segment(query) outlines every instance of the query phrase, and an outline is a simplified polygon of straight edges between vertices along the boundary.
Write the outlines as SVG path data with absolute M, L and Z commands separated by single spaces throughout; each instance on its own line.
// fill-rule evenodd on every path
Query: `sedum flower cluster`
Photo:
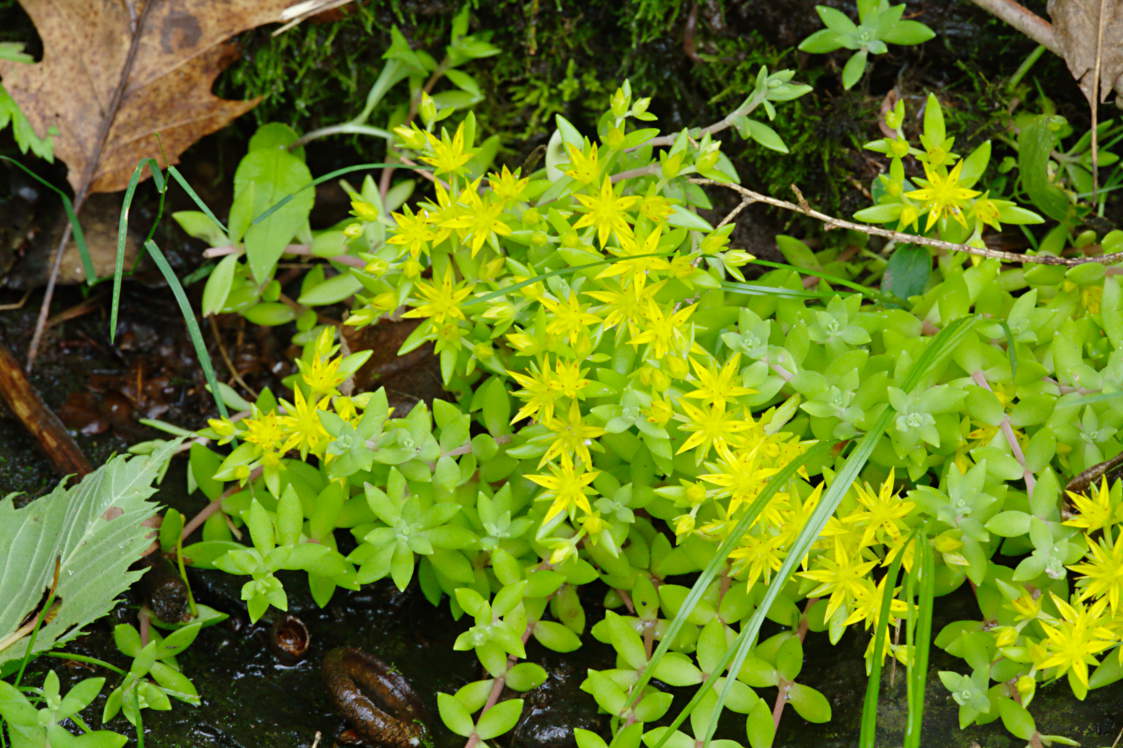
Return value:
M 1064 499 L 1062 476 L 1078 475 L 1122 449 L 1112 397 L 1123 390 L 1123 315 L 1119 282 L 1097 265 L 1006 270 L 993 260 L 965 263 L 959 254 L 930 259 L 905 299 L 888 282 L 879 290 L 836 248 L 815 253 L 791 236 L 776 239 L 787 263 L 755 263 L 746 251 L 729 246 L 733 223 L 718 222 L 699 180 L 738 181 L 714 134 L 727 126 L 769 143 L 775 132 L 747 115 L 803 93 L 788 72 L 762 73 L 754 93 L 722 126 L 661 137 L 644 100 L 621 87 L 591 140 L 560 117 L 541 166 L 486 171 L 488 147 L 470 114 L 454 127 L 433 115 L 394 131 L 405 162 L 423 170 L 424 196 L 405 206 L 410 185 L 383 193 L 370 178 L 353 195 L 351 218 L 311 239 L 314 252 L 333 258 L 334 273 L 308 272 L 293 313 L 304 347 L 285 397 L 268 393 L 202 433 L 231 451 L 192 447 L 192 479 L 223 511 L 206 522 L 203 541 L 183 549 L 190 562 L 251 577 L 243 591 L 253 615 L 287 604 L 276 571 L 300 568 L 321 605 L 334 591 L 388 578 L 402 588 L 415 579 L 426 596 L 466 621 L 455 647 L 476 652 L 486 676 L 438 699 L 442 721 L 470 741 L 489 740 L 514 728 L 523 701 L 495 695 L 534 688 L 547 674 L 527 658 L 527 642 L 569 652 L 590 636 L 613 648 L 611 667 L 591 669 L 583 687 L 612 718 L 613 745 L 690 744 L 713 732 L 718 683 L 753 748 L 770 745 L 785 704 L 811 722 L 830 719 L 829 698 L 799 680 L 807 632 L 825 632 L 835 643 L 851 628 L 868 636 L 871 671 L 887 653 L 911 668 L 923 660 L 912 632 L 931 616 L 931 597 L 970 588 L 981 615 L 943 627 L 934 643 L 966 661 L 971 673 L 941 672 L 966 724 L 996 720 L 1021 737 L 1041 736 L 1028 710 L 1037 684 L 1067 677 L 1076 696 L 1123 677 L 1118 575 L 1123 565 L 1118 485 Z M 879 146 L 891 159 L 882 200 L 864 218 L 938 230 L 942 237 L 978 238 L 984 226 L 1037 219 L 1027 211 L 974 189 L 990 155 L 985 149 L 958 161 L 932 99 L 920 150 L 892 137 Z M 431 346 L 447 396 L 392 413 L 385 391 L 351 393 L 350 380 L 368 355 L 340 353 L 334 327 L 317 328 L 312 306 L 347 301 L 346 325 L 359 328 L 389 320 L 415 323 L 399 354 Z M 675 688 L 705 685 L 689 728 L 652 727 L 670 713 Z M 766 615 L 780 630 L 751 647 L 735 677 L 727 677 L 728 650 Z M 928 176 L 906 185 L 901 171 L 905 156 L 917 157 Z M 608 591 L 594 608 L 577 591 L 596 580 Z M 237 540 L 226 520 L 248 527 L 253 547 Z M 338 553 L 336 531 L 353 535 L 354 551 Z M 581 748 L 608 745 L 602 737 L 578 731 Z M 1117 231 L 1102 240 L 1106 252 L 1123 242 Z

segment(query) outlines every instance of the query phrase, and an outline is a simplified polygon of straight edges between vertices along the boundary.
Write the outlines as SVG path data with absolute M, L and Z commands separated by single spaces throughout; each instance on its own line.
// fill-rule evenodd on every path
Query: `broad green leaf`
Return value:
M 816 11 L 823 23 L 827 28 L 836 32 L 841 36 L 852 35 L 857 33 L 857 26 L 846 14 L 839 10 L 826 6 L 819 5 L 815 7 Z
M 578 748 L 608 748 L 608 744 L 597 734 L 581 728 L 577 728 L 572 732 Z
M 562 624 L 552 621 L 539 621 L 534 624 L 533 631 L 534 638 L 545 647 L 558 652 L 567 652 L 577 650 L 581 645 L 581 640 L 574 632 Z
M 234 185 L 234 199 L 230 213 L 230 237 L 232 241 L 244 241 L 251 271 L 256 281 L 261 284 L 270 279 L 276 263 L 289 243 L 306 224 L 314 201 L 314 190 L 308 188 L 313 178 L 306 164 L 298 157 L 284 150 L 269 148 L 252 151 L 243 158 L 235 174 Z M 267 217 L 255 223 L 257 217 L 291 194 L 291 199 Z
M 1011 510 L 1001 512 L 992 517 L 986 522 L 985 526 L 988 531 L 1002 537 L 1018 537 L 1029 533 L 1031 515 L 1021 511 Z
M 83 478 L 79 484 L 67 489 L 60 484 L 54 491 L 20 509 L 15 508 L 12 494 L 0 501 L 0 601 L 0 664 L 21 657 L 26 653 L 29 630 L 19 630 L 22 622 L 39 610 L 41 599 L 51 588 L 56 565 L 59 573 L 52 619 L 40 628 L 32 652 L 42 652 L 81 633 L 82 627 L 107 614 L 118 596 L 143 574 L 129 569 L 151 541 L 150 530 L 141 525 L 158 507 L 147 499 L 156 491 L 153 485 L 180 444 L 173 440 L 146 456 L 116 457 Z
M 742 135 L 750 138 L 762 146 L 781 153 L 789 153 L 788 149 L 777 132 L 766 124 L 755 119 L 745 118 L 739 122 L 738 128 Z
M 311 306 L 328 305 L 338 303 L 351 297 L 362 288 L 362 284 L 351 273 L 343 272 L 330 277 L 321 283 L 303 292 L 298 299 L 298 303 Z
M 917 21 L 905 20 L 898 22 L 881 34 L 881 39 L 886 42 L 899 45 L 914 45 L 922 43 L 934 38 L 935 32 L 924 24 Z
M 1048 216 L 1058 221 L 1064 221 L 1068 218 L 1072 204 L 1062 189 L 1053 182 L 1050 176 L 1050 157 L 1059 140 L 1058 132 L 1064 122 L 1063 118 L 1046 115 L 1038 115 L 1028 124 L 1022 127 L 1018 140 L 1018 161 L 1022 184 L 1035 206 Z
M 999 714 L 1006 729 L 1014 735 L 1024 740 L 1029 740 L 1037 732 L 1034 719 L 1024 707 L 1011 699 L 1006 698 L 999 700 Z
M 922 293 L 930 275 L 932 262 L 928 249 L 913 244 L 902 244 L 895 249 L 886 269 L 881 288 L 902 299 L 907 299 L 912 296 Z
M 707 232 L 712 232 L 714 229 L 707 221 L 697 214 L 677 204 L 672 204 L 671 214 L 666 220 L 669 225 L 684 228 Z
M 516 665 L 509 670 L 506 677 L 506 686 L 518 691 L 527 691 L 544 683 L 547 677 L 547 672 L 539 664 L 528 662 L 523 662 Z
M 230 243 L 223 227 L 215 222 L 206 214 L 200 211 L 178 211 L 172 213 L 172 217 L 188 235 L 205 242 L 212 247 L 220 247 Z
M 941 107 L 935 94 L 929 93 L 926 100 L 923 122 L 923 132 L 921 140 L 929 150 L 942 145 L 946 138 L 946 130 Z
M 801 51 L 816 54 L 828 53 L 841 48 L 843 45 L 838 33 L 830 29 L 822 29 L 815 32 L 803 40 L 797 48 Z
M 261 302 L 250 307 L 242 312 L 246 319 L 255 324 L 263 326 L 278 326 L 292 321 L 295 317 L 295 311 L 287 305 L 281 302 Z

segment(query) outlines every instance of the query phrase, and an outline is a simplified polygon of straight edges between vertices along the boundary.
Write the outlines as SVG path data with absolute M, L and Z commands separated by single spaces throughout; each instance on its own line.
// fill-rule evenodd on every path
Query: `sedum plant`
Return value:
M 942 109 L 937 98 L 929 93 L 924 108 L 923 127 L 919 137 L 920 148 L 911 144 L 902 129 L 906 114 L 904 101 L 900 99 L 886 115 L 886 125 L 896 134 L 866 143 L 865 148 L 889 156 L 889 171 L 875 179 L 873 192 L 876 204 L 854 214 L 860 220 L 873 223 L 896 223 L 900 230 L 918 230 L 924 233 L 934 232 L 940 239 L 983 247 L 982 234 L 986 227 L 1000 232 L 1003 224 L 1020 225 L 1042 223 L 1041 216 L 1010 201 L 992 197 L 989 192 L 973 189 L 985 173 L 990 159 L 991 143 L 987 140 L 962 159 L 953 150 L 955 138 L 947 136 Z M 910 180 L 906 175 L 904 160 L 910 156 L 922 165 L 924 176 Z
M 844 88 L 849 90 L 861 79 L 867 67 L 869 55 L 885 54 L 888 50 L 888 44 L 909 45 L 920 44 L 934 38 L 935 33 L 923 23 L 902 18 L 906 9 L 906 4 L 890 5 L 888 0 L 857 0 L 859 23 L 855 24 L 851 18 L 838 9 L 821 5 L 814 7 L 825 27 L 809 36 L 800 43 L 799 50 L 815 54 L 829 53 L 843 48 L 854 51 L 843 67 L 842 80 Z
M 430 182 L 426 196 L 406 206 L 390 179 L 352 191 L 352 217 L 279 253 L 327 258 L 304 276 L 297 299 L 283 300 L 271 263 L 254 270 L 252 239 L 228 245 L 204 297 L 204 308 L 274 323 L 263 304 L 282 305 L 303 349 L 284 393 L 263 392 L 253 403 L 223 396 L 239 413 L 212 421 L 190 452 L 191 482 L 219 509 L 182 553 L 190 563 L 247 576 L 242 593 L 253 619 L 288 604 L 277 570 L 303 570 L 316 600 L 381 579 L 412 584 L 465 622 L 455 648 L 476 653 L 483 677 L 437 699 L 443 723 L 474 746 L 510 732 L 523 709 L 517 694 L 543 683 L 546 671 L 526 658 L 528 641 L 566 653 L 593 636 L 616 653 L 609 667 L 590 670 L 582 687 L 612 720 L 606 735 L 577 731 L 579 746 L 692 745 L 712 739 L 723 711 L 737 715 L 738 733 L 715 742 L 770 746 L 787 705 L 808 722 L 831 719 L 830 697 L 801 682 L 804 637 L 821 632 L 835 642 L 850 628 L 868 632 L 871 691 L 861 744 L 872 745 L 878 677 L 887 656 L 906 664 L 912 706 L 904 744 L 917 746 L 930 643 L 964 659 L 968 671 L 938 674 L 960 706 L 961 725 L 1000 720 L 1015 736 L 1046 745 L 1067 739 L 1040 733 L 1030 709 L 1038 685 L 1065 678 L 1077 698 L 1123 677 L 1115 577 L 1120 488 L 1097 475 L 1120 449 L 1116 403 L 1122 381 L 1120 285 L 1100 264 L 1005 269 L 994 260 L 966 263 L 960 254 L 912 257 L 925 276 L 906 293 L 883 294 L 862 284 L 851 267 L 788 236 L 777 240 L 790 264 L 762 263 L 728 244 L 733 224 L 702 216 L 712 205 L 700 182 L 729 186 L 738 179 L 716 136 L 728 128 L 781 152 L 784 146 L 758 115 L 807 91 L 786 72 L 761 71 L 752 94 L 719 124 L 663 135 L 653 125 L 647 102 L 622 85 L 590 137 L 559 116 L 542 169 L 486 171 L 472 114 L 454 122 L 419 98 L 418 117 L 394 129 L 395 150 Z M 865 220 L 933 230 L 944 240 L 978 242 L 984 225 L 1040 221 L 1036 214 L 976 189 L 990 157 L 985 144 L 960 161 L 931 96 L 918 149 L 904 138 L 902 106 L 889 115 L 896 135 L 870 145 L 891 159 Z M 314 307 L 344 302 L 348 327 L 416 320 L 399 354 L 432 345 L 447 396 L 395 411 L 384 390 L 354 392 L 351 379 L 369 354 L 344 351 L 335 326 L 319 324 Z M 932 637 L 933 599 L 966 585 L 978 600 L 979 619 L 951 623 Z M 296 134 L 266 127 L 257 143 L 300 161 Z M 600 605 L 587 609 L 578 590 L 597 581 L 607 589 Z M 671 719 L 676 692 L 696 688 L 688 709 Z M 926 172 L 914 185 L 903 174 L 910 155 Z M 1123 246 L 1123 231 L 1100 239 L 1106 253 Z M 249 529 L 249 543 L 234 540 L 228 519 Z M 354 551 L 339 552 L 338 532 L 351 533 Z M 766 617 L 778 633 L 759 639 Z

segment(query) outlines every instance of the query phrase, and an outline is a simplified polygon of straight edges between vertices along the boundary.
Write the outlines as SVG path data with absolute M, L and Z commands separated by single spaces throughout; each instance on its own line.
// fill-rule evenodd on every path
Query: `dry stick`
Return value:
M 971 0 L 977 5 L 986 10 L 1058 56 L 1064 58 L 1065 54 L 1061 41 L 1052 24 L 1013 0 Z M 1097 28 L 1096 54 L 1092 70 L 1093 81 L 1090 102 L 1092 122 L 1091 135 L 1092 181 L 1092 196 L 1094 201 L 1098 190 L 1098 106 L 1100 95 L 1104 22 L 1104 1 L 1100 0 L 1100 22 Z M 1123 97 L 1123 89 L 1117 85 L 1116 89 Z
M 233 363 L 226 348 L 214 315 L 209 318 L 211 330 L 216 342 L 221 356 L 233 380 L 240 385 L 250 395 L 252 399 L 256 400 L 259 395 L 254 389 L 247 384 Z
M 309 244 L 291 244 L 284 247 L 283 254 L 316 257 L 352 267 L 362 268 L 366 263 L 360 258 L 350 255 L 341 255 L 329 257 L 324 257 L 314 254 Z M 225 245 L 205 249 L 202 255 L 206 258 L 220 257 L 232 254 L 240 254 L 245 251 L 241 245 Z
M 190 535 L 212 515 L 221 509 L 222 501 L 244 489 L 262 474 L 262 468 L 258 467 L 253 470 L 247 478 L 245 484 L 236 483 L 228 488 L 218 497 L 197 513 L 190 521 L 186 523 L 181 533 L 181 541 L 186 541 Z
M 287 21 L 284 25 L 272 32 L 271 36 L 275 37 L 284 33 L 307 19 L 319 14 L 352 2 L 352 0 L 307 0 L 304 2 L 295 4 L 286 9 L 282 14 L 281 20 Z
M 691 138 L 700 139 L 706 135 L 713 135 L 733 127 L 736 119 L 753 111 L 766 99 L 762 95 L 749 98 L 724 118 L 707 126 L 694 130 L 692 127 L 689 131 Z M 670 133 L 649 140 L 631 150 L 635 150 L 641 147 L 662 147 L 673 146 L 680 133 Z
M 1105 23 L 1104 19 L 1107 12 L 1105 5 L 1106 0 L 1100 0 L 1100 15 L 1097 27 L 1097 34 L 1095 58 L 1092 70 L 1093 77 L 1092 88 L 1092 94 L 1090 98 L 1091 116 L 1091 161 L 1092 193 L 1091 198 L 1094 203 L 1097 198 L 1098 188 L 1098 105 L 1100 98 L 1101 75 L 1103 39 Z
M 1063 56 L 1063 51 L 1059 40 L 1052 25 L 1028 9 L 1013 0 L 971 0 L 977 5 L 1059 56 Z
M 122 102 L 130 73 L 136 58 L 147 17 L 152 7 L 158 4 L 161 0 L 150 0 L 145 3 L 136 22 L 125 61 L 122 67 L 119 79 L 100 123 L 95 146 L 85 167 L 73 203 L 73 212 L 76 218 L 86 199 L 112 125 Z M 45 330 L 51 304 L 65 249 L 72 232 L 72 223 L 68 221 L 53 255 L 50 272 L 45 292 L 27 355 L 27 371 L 33 368 L 42 336 Z
M 790 211 L 804 214 L 825 224 L 828 229 L 846 229 L 903 242 L 993 259 L 1009 263 L 1038 264 L 1061 266 L 1074 266 L 1092 263 L 1109 264 L 1123 261 L 1123 251 L 1094 257 L 1068 258 L 1051 255 L 1030 255 L 970 246 L 843 220 L 812 209 L 807 205 L 799 205 L 752 191 L 739 185 L 707 179 L 691 178 L 691 183 L 721 187 L 738 192 L 746 203 L 761 202 Z
M 83 476 L 92 471 L 92 467 L 80 448 L 54 413 L 44 403 L 30 383 L 15 356 L 0 341 L 0 395 L 27 430 L 35 438 L 43 452 L 45 452 L 59 474 L 64 475 L 75 474 Z

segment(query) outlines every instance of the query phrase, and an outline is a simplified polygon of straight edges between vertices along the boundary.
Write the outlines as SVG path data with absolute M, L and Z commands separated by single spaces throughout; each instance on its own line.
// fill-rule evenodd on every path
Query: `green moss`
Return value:
M 751 86 L 761 64 L 773 69 L 799 65 L 793 51 L 772 46 L 758 32 L 742 36 L 711 34 L 698 43 L 697 61 L 685 54 L 683 40 L 688 5 L 674 0 L 601 1 L 577 5 L 550 0 L 503 0 L 474 3 L 472 29 L 489 31 L 503 55 L 473 63 L 468 69 L 479 81 L 487 97 L 476 109 L 483 132 L 499 133 L 504 147 L 501 158 L 516 164 L 553 129 L 554 116 L 561 114 L 586 131 L 594 130 L 596 114 L 606 108 L 608 96 L 627 77 L 639 95 L 649 95 L 665 129 L 709 123 L 723 116 Z M 247 54 L 224 76 L 219 92 L 231 97 L 260 96 L 263 100 L 252 116 L 259 122 L 281 119 L 304 131 L 346 119 L 359 109 L 366 91 L 377 76 L 391 25 L 397 24 L 413 45 L 441 56 L 454 8 L 403 2 L 388 5 L 358 1 L 344 18 L 328 24 L 306 23 L 276 38 L 258 30 L 242 38 Z M 853 148 L 851 138 L 837 137 L 838 105 L 815 98 L 786 105 L 773 125 L 793 150 L 787 157 L 739 142 L 730 144 L 730 151 L 754 186 L 787 195 L 789 183 L 798 182 L 820 206 L 836 208 L 851 164 L 842 152 Z M 384 120 L 392 107 L 404 104 L 404 91 L 398 91 L 371 120 Z M 872 104 L 852 111 L 849 121 L 868 117 Z M 800 73 L 803 80 L 819 78 L 821 68 Z M 700 35 L 705 23 L 695 18 Z
M 239 38 L 245 54 L 220 78 L 216 91 L 227 98 L 260 97 L 261 102 L 252 114 L 257 123 L 276 120 L 289 122 L 303 129 L 309 129 L 344 119 L 360 106 L 366 91 L 374 82 L 381 64 L 381 52 L 388 43 L 389 35 L 381 32 L 372 3 L 355 3 L 352 10 L 337 21 L 326 23 L 306 22 L 278 36 L 272 36 L 271 29 L 259 29 L 248 32 Z
M 638 95 L 653 96 L 652 108 L 665 131 L 719 120 L 750 88 L 759 66 L 798 68 L 798 79 L 816 86 L 812 94 L 781 107 L 772 125 L 791 148 L 786 156 L 728 137 L 726 147 L 748 185 L 787 198 L 794 182 L 817 208 L 843 214 L 862 206 L 861 190 L 876 173 L 880 163 L 862 151 L 861 144 L 876 136 L 875 124 L 884 91 L 894 87 L 908 97 L 938 86 L 947 104 L 949 126 L 962 150 L 1004 131 L 1007 92 L 969 63 L 958 62 L 964 35 L 942 34 L 924 48 L 877 58 L 863 84 L 848 92 L 841 91 L 833 57 L 801 55 L 772 29 L 738 34 L 736 26 L 780 23 L 768 14 L 758 16 L 723 0 L 689 3 L 678 0 L 592 0 L 583 4 L 558 0 L 470 0 L 473 32 L 485 31 L 504 54 L 472 63 L 466 68 L 479 82 L 487 97 L 476 109 L 481 132 L 498 134 L 503 144 L 500 159 L 517 166 L 552 131 L 555 114 L 564 116 L 589 133 L 613 90 L 627 77 Z M 304 131 L 346 120 L 359 110 L 381 68 L 391 26 L 397 25 L 414 46 L 441 57 L 453 15 L 462 5 L 455 0 L 356 0 L 331 22 L 307 22 L 274 38 L 271 29 L 257 29 L 240 37 L 244 55 L 219 80 L 217 92 L 230 98 L 261 97 L 261 103 L 242 124 L 247 132 L 261 122 L 280 120 Z M 979 26 L 967 41 L 1001 51 L 1015 65 L 1026 40 L 984 14 L 970 10 L 965 24 Z M 0 38 L 27 36 L 29 24 L 15 0 L 0 0 Z M 792 21 L 799 35 L 818 25 L 808 4 L 793 3 Z M 371 122 L 383 123 L 395 107 L 404 106 L 408 93 L 401 87 L 389 95 Z M 340 147 L 369 151 L 369 139 L 337 140 Z M 804 25 L 796 15 L 805 7 L 809 14 Z

